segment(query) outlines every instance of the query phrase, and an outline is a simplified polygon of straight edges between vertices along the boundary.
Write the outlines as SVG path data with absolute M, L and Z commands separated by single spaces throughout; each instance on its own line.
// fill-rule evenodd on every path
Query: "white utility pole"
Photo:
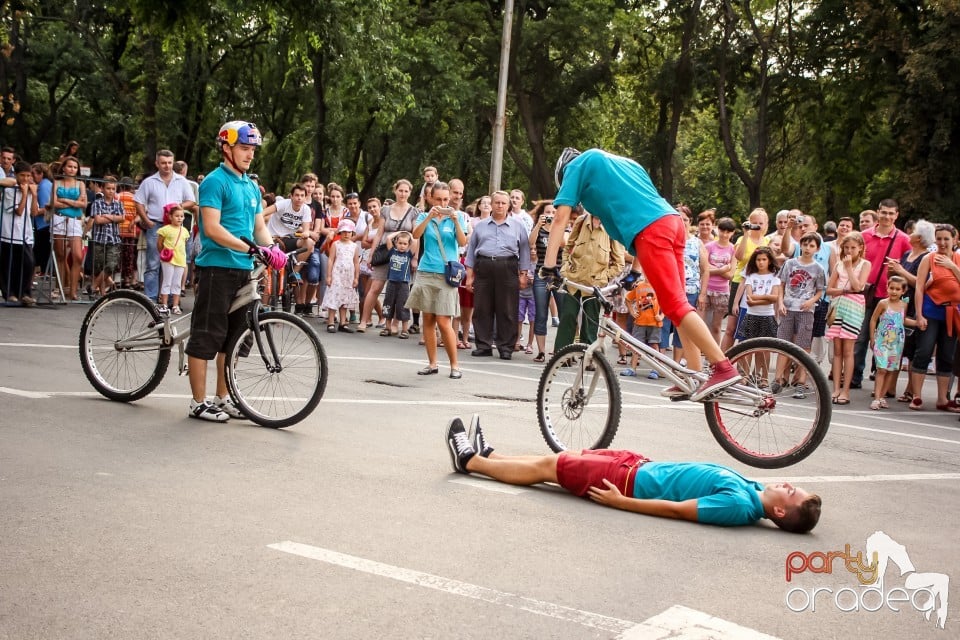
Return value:
M 505 131 L 505 118 L 507 94 L 511 40 L 514 4 L 513 0 L 505 0 L 499 78 L 496 113 L 493 131 L 490 178 L 489 184 L 491 193 L 500 189 L 502 173 Z

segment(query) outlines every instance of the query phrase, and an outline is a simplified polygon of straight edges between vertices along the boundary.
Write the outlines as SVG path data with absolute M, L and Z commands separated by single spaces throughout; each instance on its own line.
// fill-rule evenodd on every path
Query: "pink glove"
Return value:
M 267 261 L 268 265 L 273 269 L 278 271 L 284 268 L 287 264 L 287 256 L 279 246 L 273 245 L 271 246 L 261 246 L 260 249 Z

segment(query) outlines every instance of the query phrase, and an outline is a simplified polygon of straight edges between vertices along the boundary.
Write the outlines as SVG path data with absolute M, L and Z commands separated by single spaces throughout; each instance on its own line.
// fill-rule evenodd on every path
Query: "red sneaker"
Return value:
M 696 391 L 690 396 L 690 401 L 700 401 L 709 396 L 729 386 L 736 384 L 741 381 L 741 376 L 727 359 L 713 366 L 710 377 L 700 385 Z

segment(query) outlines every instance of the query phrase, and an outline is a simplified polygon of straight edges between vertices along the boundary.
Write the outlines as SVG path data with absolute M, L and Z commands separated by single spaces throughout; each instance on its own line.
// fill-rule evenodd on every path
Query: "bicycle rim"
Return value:
M 134 292 L 118 291 L 102 298 L 88 312 L 82 324 L 79 343 L 81 362 L 85 375 L 98 392 L 111 400 L 130 401 L 139 399 L 150 393 L 161 381 L 166 371 L 170 357 L 170 350 L 161 348 L 160 327 L 156 327 L 156 340 L 134 347 L 119 350 L 116 346 L 118 342 L 147 331 L 150 324 L 160 319 L 155 307 L 146 297 Z
M 613 440 L 619 425 L 621 410 L 620 388 L 612 367 L 600 352 L 595 353 L 589 366 L 584 361 L 587 344 L 572 344 L 558 351 L 551 359 L 543 371 L 538 387 L 538 420 L 543 437 L 553 451 L 607 448 Z
M 238 335 L 229 348 L 227 360 L 227 379 L 232 399 L 248 418 L 260 425 L 275 428 L 288 427 L 304 419 L 313 411 L 323 394 L 327 377 L 327 360 L 319 339 L 308 324 L 295 316 L 280 312 L 266 312 L 259 315 L 261 345 L 257 344 L 252 330 L 248 328 Z M 274 363 L 270 343 L 274 346 L 281 366 L 278 371 L 270 371 L 264 361 Z M 261 346 L 265 353 L 261 355 Z
M 727 355 L 743 377 L 744 384 L 763 393 L 766 405 L 758 408 L 735 403 L 737 391 L 724 392 L 715 401 L 704 404 L 708 426 L 720 445 L 737 460 L 757 468 L 780 468 L 794 464 L 807 457 L 819 446 L 826 434 L 832 415 L 830 391 L 826 377 L 808 353 L 791 343 L 773 338 L 759 338 L 742 342 L 728 351 Z

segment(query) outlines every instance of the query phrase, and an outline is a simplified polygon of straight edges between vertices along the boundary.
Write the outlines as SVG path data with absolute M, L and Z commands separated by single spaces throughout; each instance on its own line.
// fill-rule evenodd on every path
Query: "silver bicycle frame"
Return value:
M 116 341 L 114 347 L 117 351 L 124 350 L 131 351 L 140 350 L 144 351 L 171 348 L 176 344 L 179 350 L 178 367 L 179 375 L 183 375 L 187 371 L 184 345 L 190 334 L 190 327 L 189 322 L 184 328 L 180 325 L 188 320 L 192 314 L 187 314 L 175 319 L 165 315 L 160 322 L 149 324 L 147 329 L 125 339 Z M 248 282 L 238 290 L 229 310 L 230 313 L 242 308 L 251 303 L 260 301 L 258 286 L 259 280 L 266 268 L 262 263 L 251 271 Z M 162 330 L 158 332 L 157 328 L 162 322 Z
M 614 341 L 622 341 L 630 351 L 636 354 L 644 365 L 652 369 L 685 392 L 686 396 L 680 396 L 676 400 L 686 400 L 708 376 L 703 372 L 691 370 L 636 339 L 613 320 L 607 310 L 610 305 L 609 296 L 621 287 L 619 281 L 602 288 L 585 286 L 565 279 L 560 286 L 568 286 L 593 297 L 597 297 L 606 305 L 601 314 L 596 340 L 588 346 L 584 356 L 584 365 L 589 365 L 597 351 L 604 352 L 607 335 Z M 741 405 L 757 409 L 765 405 L 767 393 L 757 388 L 742 384 L 735 384 L 723 390 L 720 394 L 725 404 Z M 595 376 L 587 397 L 591 397 L 597 382 Z M 580 298 L 581 312 L 584 303 L 587 298 Z M 716 396 L 705 401 L 713 400 Z

